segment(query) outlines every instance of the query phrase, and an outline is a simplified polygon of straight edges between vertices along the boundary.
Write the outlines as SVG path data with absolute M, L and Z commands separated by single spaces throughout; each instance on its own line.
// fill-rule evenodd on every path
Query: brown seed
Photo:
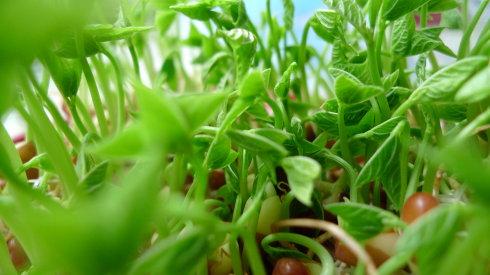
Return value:
M 20 244 L 15 238 L 11 238 L 7 243 L 8 248 L 12 262 L 17 269 L 21 269 L 27 265 L 29 260 L 25 252 Z
M 225 185 L 226 181 L 225 174 L 223 170 L 212 170 L 208 177 L 209 184 L 209 188 L 212 190 L 216 190 Z
M 357 258 L 351 250 L 341 242 L 337 240 L 336 239 L 334 243 L 335 247 L 334 256 L 336 259 L 353 266 L 357 264 Z
M 295 259 L 291 258 L 282 258 L 277 261 L 277 262 L 273 270 L 272 275 L 309 275 L 309 271 L 308 270 L 303 263 Z
M 421 192 L 417 192 L 410 196 L 405 203 L 401 212 L 401 219 L 409 224 L 413 222 L 421 216 L 439 205 L 439 202 L 437 198 L 427 193 Z
M 27 162 L 37 155 L 36 147 L 35 147 L 34 143 L 30 142 L 26 142 L 17 147 L 17 150 L 21 159 L 23 163 Z M 39 176 L 39 170 L 34 168 L 31 168 L 26 171 L 27 178 L 30 179 L 37 179 Z

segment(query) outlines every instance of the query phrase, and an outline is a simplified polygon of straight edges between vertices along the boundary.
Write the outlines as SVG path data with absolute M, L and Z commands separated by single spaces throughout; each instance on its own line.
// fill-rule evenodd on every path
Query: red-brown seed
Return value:
M 28 258 L 25 252 L 20 244 L 15 238 L 11 238 L 7 243 L 8 248 L 12 262 L 17 269 L 21 269 L 27 265 L 28 263 Z
M 291 258 L 282 258 L 277 261 L 277 262 L 273 270 L 272 275 L 309 275 L 309 271 L 308 270 L 303 263 L 295 259 Z
M 209 175 L 208 179 L 209 183 L 209 186 L 211 190 L 216 190 L 225 185 L 226 181 L 225 174 L 223 170 L 213 170 Z
M 411 195 L 405 203 L 401 212 L 401 219 L 405 222 L 409 224 L 413 222 L 421 216 L 439 205 L 439 202 L 437 198 L 427 193 L 422 192 L 418 192 Z
M 334 243 L 335 247 L 334 256 L 336 259 L 353 266 L 357 264 L 357 257 L 352 253 L 350 249 L 341 242 L 337 240 L 336 239 Z
M 35 147 L 34 143 L 30 142 L 26 142 L 17 147 L 17 150 L 21 159 L 23 163 L 27 162 L 37 155 L 36 147 Z M 31 168 L 26 171 L 27 178 L 30 179 L 37 179 L 39 176 L 39 170 L 34 168 Z

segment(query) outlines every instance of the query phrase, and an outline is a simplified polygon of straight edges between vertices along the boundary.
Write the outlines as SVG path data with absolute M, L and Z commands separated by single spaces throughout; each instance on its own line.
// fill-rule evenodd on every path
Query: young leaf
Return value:
M 314 180 L 319 176 L 321 169 L 320 165 L 314 160 L 310 158 L 302 156 L 293 156 L 281 159 L 281 165 L 286 172 L 289 185 L 291 189 L 292 194 L 301 202 L 306 205 L 311 205 L 311 197 L 314 187 Z
M 287 98 L 289 92 L 290 86 L 291 74 L 296 70 L 297 64 L 296 62 L 292 62 L 289 66 L 288 68 L 283 74 L 280 80 L 276 85 L 274 89 L 275 94 L 280 98 L 284 99 Z
M 488 58 L 480 56 L 473 57 L 468 57 L 450 65 L 442 69 L 430 77 L 412 94 L 412 98 L 417 98 L 422 97 L 428 101 L 451 99 L 456 91 L 465 83 L 465 81 L 478 71 L 488 64 Z
M 293 22 L 295 9 L 294 4 L 292 0 L 282 0 L 284 9 L 283 22 L 284 20 L 284 26 L 286 30 L 291 30 L 293 26 Z
M 389 137 L 384 141 L 378 149 L 373 155 L 367 162 L 360 172 L 356 180 L 355 185 L 359 187 L 368 182 L 377 179 L 381 176 L 388 171 L 388 164 L 397 160 L 398 154 L 399 143 L 397 135 L 401 130 L 403 126 L 404 122 L 399 122 L 397 126 L 391 133 Z
M 259 70 L 255 70 L 251 72 L 246 76 L 245 76 L 242 82 L 240 90 L 240 97 L 247 101 L 253 100 L 261 95 L 265 92 L 266 88 L 262 72 Z
M 475 103 L 484 100 L 490 96 L 490 85 L 489 87 L 490 79 L 490 66 L 488 66 L 479 72 L 466 82 L 464 84 L 461 88 L 456 94 L 455 98 L 458 102 L 465 103 Z
M 340 28 L 341 20 L 339 15 L 336 11 L 332 10 L 317 10 L 313 16 L 309 21 L 310 25 L 317 35 L 329 43 L 334 43 L 335 39 L 339 39 L 339 36 L 343 35 Z
M 360 103 L 366 101 L 383 93 L 383 89 L 379 87 L 370 85 L 365 85 L 359 82 L 357 82 L 343 75 L 341 75 L 336 79 L 335 84 L 335 91 L 337 98 L 340 102 L 344 104 L 349 105 Z
M 176 103 L 178 104 L 186 117 L 189 124 L 191 130 L 194 130 L 208 122 L 217 112 L 226 99 L 227 95 L 221 92 L 207 92 L 205 93 L 187 93 L 180 95 L 175 98 Z
M 361 9 L 355 0 L 325 0 L 329 5 L 331 7 L 338 11 L 342 16 L 344 18 L 358 30 L 359 32 L 364 33 L 365 31 L 365 22 L 363 13 Z
M 381 141 L 391 134 L 396 127 L 399 123 L 400 121 L 404 120 L 404 116 L 397 116 L 391 118 L 363 133 L 355 136 L 358 138 L 370 138 L 379 141 Z
M 396 227 L 404 227 L 404 223 L 396 216 L 390 212 L 377 207 L 359 203 L 350 203 L 334 203 L 326 205 L 325 209 L 341 218 L 340 225 L 344 229 L 351 235 L 358 240 L 363 241 L 375 236 L 380 233 L 388 229 Z
M 67 59 L 59 57 L 49 52 L 47 52 L 41 57 L 49 71 L 52 77 L 55 84 L 61 93 L 65 97 L 71 97 L 77 94 L 81 79 L 82 69 L 81 65 L 79 60 L 73 59 Z
M 219 135 L 216 139 L 214 146 L 211 146 L 208 152 L 206 157 L 209 170 L 210 169 L 218 169 L 227 166 L 230 162 L 234 160 L 233 156 L 237 153 L 231 150 L 231 140 L 225 135 Z
M 409 13 L 415 10 L 425 4 L 431 0 L 388 0 L 383 11 L 383 17 L 387 20 L 393 21 L 399 18 L 404 15 Z
M 171 6 L 170 9 L 183 14 L 192 19 L 194 19 L 204 21 L 210 20 L 214 15 L 214 11 L 213 13 L 212 8 L 213 6 L 208 2 L 210 1 L 199 1 L 197 2 L 183 3 Z
M 288 152 L 282 145 L 278 144 L 271 140 L 267 138 L 253 133 L 249 131 L 230 130 L 226 133 L 232 139 L 234 143 L 243 148 L 250 151 L 257 153 L 264 153 L 273 154 L 279 156 L 286 156 Z
M 416 55 L 430 51 L 435 49 L 444 44 L 440 41 L 440 39 L 435 39 L 426 35 L 422 32 L 415 32 L 412 38 L 410 52 L 409 50 L 408 55 Z
M 92 169 L 83 179 L 80 184 L 83 188 L 85 190 L 90 193 L 99 188 L 106 178 L 109 163 L 108 161 L 104 161 L 96 166 L 92 168 Z
M 115 27 L 112 25 L 90 25 L 83 30 L 97 42 L 105 42 L 118 40 L 127 38 L 135 34 L 150 30 L 153 27 L 141 26 L 119 27 Z
M 411 48 L 412 42 L 412 38 L 415 32 L 415 21 L 412 15 L 408 15 L 395 21 L 393 25 L 392 46 L 392 52 L 397 55 L 402 56 L 407 56 Z
M 330 135 L 334 136 L 338 136 L 338 114 L 333 112 L 329 112 L 321 111 L 316 113 L 312 116 L 313 120 L 317 125 L 320 129 L 326 132 Z
M 257 40 L 254 35 L 250 31 L 240 28 L 235 28 L 230 30 L 221 32 L 224 36 L 227 41 L 233 49 L 235 60 L 236 60 L 237 72 L 239 76 L 244 75 L 249 69 L 254 59 L 256 51 Z

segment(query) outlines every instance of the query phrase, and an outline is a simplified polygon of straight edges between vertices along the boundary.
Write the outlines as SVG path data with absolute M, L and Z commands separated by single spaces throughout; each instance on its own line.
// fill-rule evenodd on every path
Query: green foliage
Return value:
M 356 273 L 391 274 L 401 271 L 411 274 L 488 274 L 490 251 L 488 232 L 490 129 L 489 75 L 490 23 L 476 28 L 490 1 L 482 0 L 475 14 L 467 5 L 470 1 L 440 0 L 325 0 L 326 7 L 310 13 L 302 32 L 297 34 L 294 0 L 282 0 L 282 14 L 270 9 L 271 0 L 258 22 L 250 20 L 245 0 L 152 0 L 146 1 L 0 0 L 0 117 L 5 118 L 14 109 L 28 128 L 21 138 L 27 142 L 16 144 L 9 135 L 11 123 L 0 126 L 0 220 L 2 237 L 14 237 L 30 259 L 22 270 L 10 261 L 12 248 L 0 244 L 0 274 L 266 274 L 270 264 L 287 255 L 315 265 L 321 274 L 344 273 L 354 269 Z M 383 242 L 393 255 L 378 268 L 365 263 L 350 267 L 335 264 L 331 255 L 339 255 L 330 245 L 320 244 L 322 229 L 339 239 L 350 238 L 372 253 L 370 239 L 392 228 L 400 234 L 396 246 Z M 397 217 L 406 215 L 410 194 L 421 191 L 432 194 L 441 204 L 407 226 Z M 458 27 L 463 33 L 457 55 L 443 43 L 446 27 Z M 443 22 L 438 26 L 427 27 L 432 14 L 442 12 Z M 310 45 L 312 32 L 326 43 Z M 442 62 L 436 52 L 450 57 Z M 260 251 L 256 237 L 263 238 Z

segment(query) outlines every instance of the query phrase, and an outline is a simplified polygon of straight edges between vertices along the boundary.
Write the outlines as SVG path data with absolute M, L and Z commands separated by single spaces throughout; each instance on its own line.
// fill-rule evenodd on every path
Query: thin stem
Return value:
M 86 135 L 88 131 L 87 130 L 85 126 L 81 120 L 77 110 L 76 103 L 76 102 L 78 98 L 75 96 L 72 98 L 67 100 L 67 105 L 70 110 L 73 120 L 78 129 L 82 135 L 82 136 Z
M 299 234 L 289 233 L 274 233 L 265 237 L 262 241 L 262 245 L 266 251 L 270 243 L 281 241 L 286 241 L 292 243 L 298 244 L 307 248 L 318 256 L 322 265 L 322 268 L 319 274 L 322 275 L 333 275 L 335 272 L 335 266 L 332 257 L 324 247 L 317 241 L 308 237 Z
M 279 221 L 272 226 L 276 228 L 285 227 L 300 227 L 307 228 L 320 229 L 329 232 L 337 239 L 347 246 L 358 259 L 366 264 L 367 273 L 370 275 L 378 274 L 376 267 L 373 261 L 369 255 L 361 245 L 341 228 L 337 225 L 333 223 L 321 220 L 309 219 L 291 219 Z
M 458 53 L 458 58 L 461 59 L 465 57 L 468 54 L 470 45 L 471 36 L 479 20 L 490 0 L 483 0 L 480 4 L 480 5 L 468 26 L 466 27 L 465 31 L 461 40 L 461 44 Z
M 110 61 L 114 69 L 116 76 L 116 80 L 118 93 L 117 102 L 118 102 L 117 107 L 118 111 L 117 114 L 116 131 L 121 131 L 124 125 L 126 111 L 125 104 L 125 93 L 123 85 L 123 81 L 122 72 L 118 63 L 116 59 L 108 50 L 104 49 L 102 52 Z
M 49 97 L 47 93 L 37 81 L 34 76 L 33 72 L 31 70 L 27 70 L 28 76 L 32 84 L 44 102 L 54 121 L 57 126 L 63 133 L 75 149 L 78 150 L 81 144 L 79 139 L 63 118 L 58 110 L 55 105 Z
M 306 58 L 306 46 L 308 35 L 308 34 L 310 27 L 310 22 L 308 21 L 305 25 L 304 29 L 303 30 L 301 42 L 299 50 L 298 64 L 301 71 L 301 85 L 303 93 L 302 94 L 302 100 L 307 101 L 308 101 L 309 97 L 309 95 L 307 83 L 307 79 L 305 66 Z
M 31 126 L 38 137 L 42 147 L 46 150 L 51 161 L 58 173 L 61 179 L 64 184 L 65 190 L 69 196 L 76 194 L 77 188 L 78 178 L 71 161 L 71 159 L 66 147 L 46 115 L 40 103 L 35 96 L 29 85 L 27 76 L 21 78 L 22 90 L 24 97 L 34 119 L 30 126 Z
M 76 38 L 76 44 L 78 52 L 80 57 L 79 58 L 82 66 L 82 70 L 88 85 L 90 93 L 96 114 L 102 136 L 106 136 L 109 134 L 107 121 L 105 117 L 103 105 L 100 96 L 94 76 L 88 63 L 87 59 L 85 55 L 84 43 L 82 34 L 78 33 Z

